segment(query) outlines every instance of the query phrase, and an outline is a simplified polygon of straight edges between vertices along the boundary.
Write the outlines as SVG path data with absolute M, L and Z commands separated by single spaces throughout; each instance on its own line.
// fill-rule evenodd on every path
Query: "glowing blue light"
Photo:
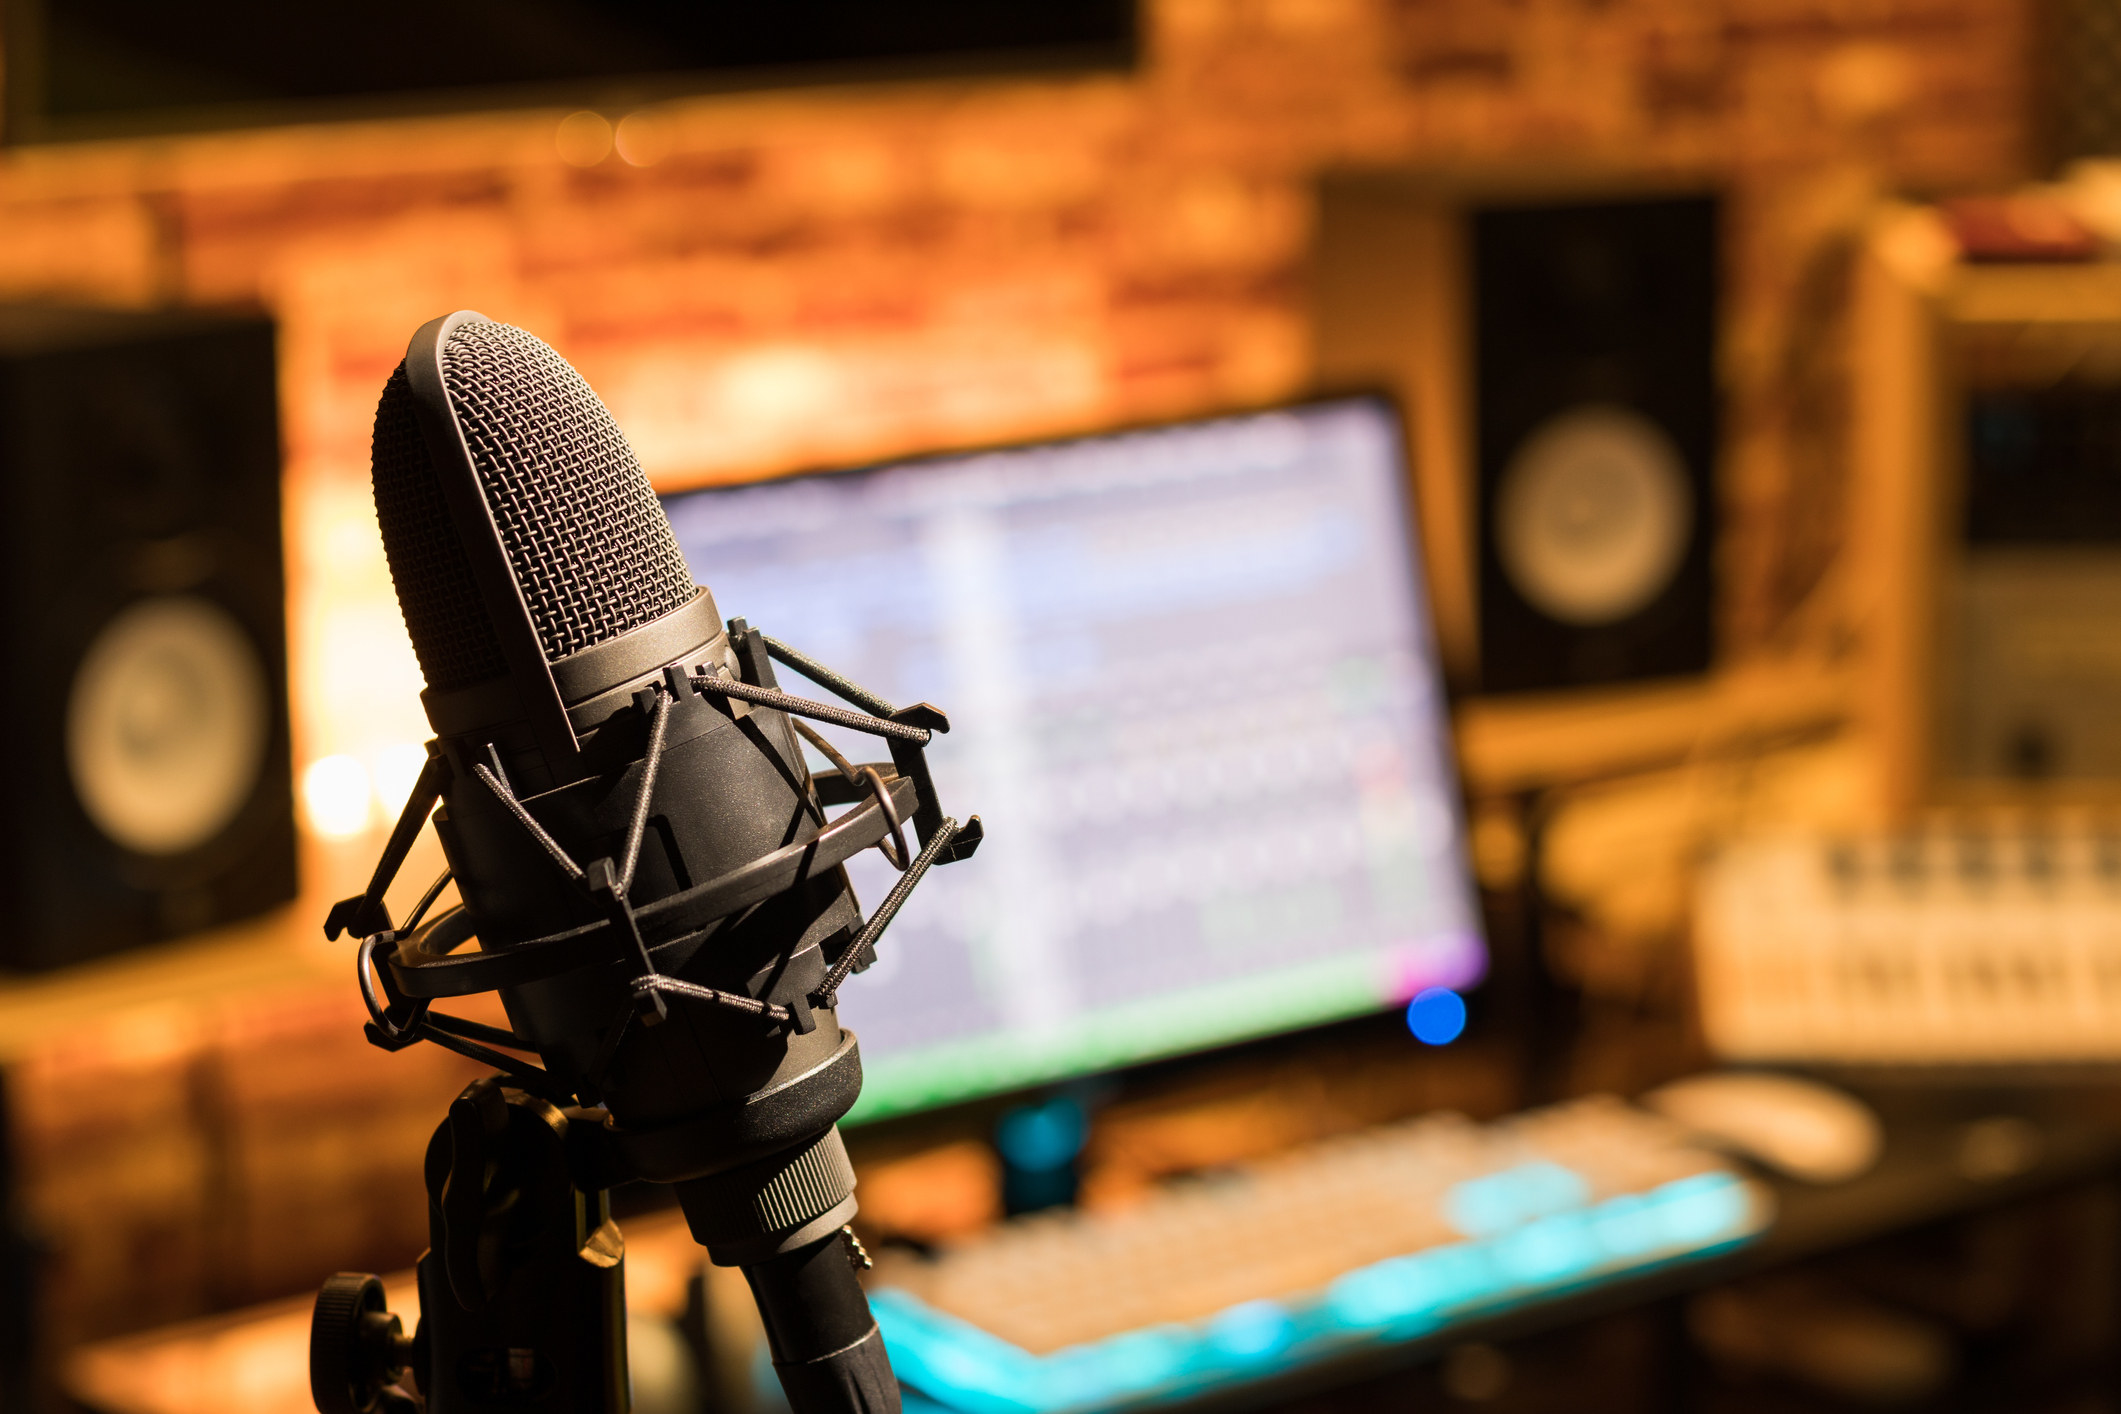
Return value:
M 1374 1263 L 1343 1275 L 1329 1286 L 1323 1300 L 1328 1316 L 1350 1331 L 1400 1327 L 1405 1335 L 1437 1324 L 1439 1313 L 1489 1285 L 1483 1256 L 1460 1247 L 1445 1247 Z
M 1465 1028 L 1467 1014 L 1464 1000 L 1451 989 L 1432 986 L 1417 993 L 1408 1006 L 1406 1016 L 1409 1029 L 1416 1038 L 1426 1044 L 1440 1046 L 1457 1039 Z
M 1528 1224 L 1497 1239 L 1494 1256 L 1499 1268 L 1515 1283 L 1530 1286 L 1554 1284 L 1573 1279 L 1597 1267 L 1603 1256 L 1592 1239 L 1589 1222 L 1582 1213 L 1559 1213 Z
M 1613 1257 L 1624 1260 L 1652 1251 L 1664 1241 L 1660 1215 L 1648 1195 L 1626 1194 L 1611 1199 L 1601 1206 L 1593 1219 L 1596 1240 Z
M 1242 1358 L 1270 1355 L 1285 1346 L 1293 1336 L 1294 1328 L 1287 1309 L 1272 1300 L 1254 1300 L 1228 1308 L 1213 1318 L 1208 1327 L 1208 1335 L 1213 1345 L 1229 1355 Z
M 1588 1204 L 1591 1194 L 1588 1182 L 1572 1170 L 1546 1160 L 1537 1160 L 1456 1184 L 1444 1194 L 1443 1213 L 1455 1228 L 1471 1237 L 1490 1237 L 1526 1222 Z
M 1535 1161 L 1457 1184 L 1445 1201 L 1454 1221 L 1483 1229 L 1483 1235 L 1375 1263 L 1344 1274 L 1317 1292 L 1238 1304 L 1203 1320 L 1151 1326 L 1037 1356 L 899 1289 L 880 1287 L 869 1296 L 896 1369 L 916 1393 L 906 1397 L 907 1414 L 1063 1414 L 1092 1409 L 1134 1409 L 1255 1378 L 1265 1362 L 1295 1368 L 1361 1347 L 1413 1337 L 1468 1316 L 1508 1309 L 1581 1282 L 1716 1251 L 1758 1235 L 1768 1217 L 1745 1182 L 1729 1172 L 1703 1173 L 1594 1204 L 1582 1176 L 1549 1161 Z
M 1420 1314 L 1432 1299 L 1426 1274 L 1414 1258 L 1402 1257 L 1359 1268 L 1335 1280 L 1328 1289 L 1327 1298 L 1333 1315 L 1350 1328 L 1359 1329 L 1382 1326 Z
M 1063 1097 L 1013 1110 L 1003 1117 L 996 1130 L 995 1143 L 1005 1160 L 1016 1168 L 1037 1172 L 1048 1172 L 1066 1167 L 1079 1154 L 1087 1137 L 1088 1121 L 1081 1105 L 1069 1098 Z
M 1192 1346 L 1183 1333 L 1166 1328 L 1150 1328 L 1121 1334 L 1090 1346 L 1078 1348 L 1101 1395 L 1116 1391 L 1149 1389 L 1180 1374 Z
M 1703 1245 L 1752 1220 L 1752 1203 L 1745 1185 L 1727 1172 L 1708 1172 L 1665 1185 L 1653 1195 L 1666 1242 L 1673 1245 Z

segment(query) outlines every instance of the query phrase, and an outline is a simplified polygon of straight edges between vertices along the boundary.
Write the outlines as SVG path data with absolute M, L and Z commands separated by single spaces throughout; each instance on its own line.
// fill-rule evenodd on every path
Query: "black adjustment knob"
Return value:
M 312 1399 L 320 1414 L 389 1414 L 414 1407 L 401 1392 L 390 1387 L 406 1366 L 408 1347 L 399 1318 L 388 1311 L 382 1282 L 371 1273 L 338 1273 L 329 1278 L 320 1290 L 313 1309 L 309 1357 Z

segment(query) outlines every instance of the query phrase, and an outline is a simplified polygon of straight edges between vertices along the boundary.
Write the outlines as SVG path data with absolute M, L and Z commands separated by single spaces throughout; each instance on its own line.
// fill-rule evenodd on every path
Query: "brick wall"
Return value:
M 264 990 L 209 1006 L 126 1007 L 110 1018 L 73 1028 L 10 1065 L 4 1078 L 23 1214 L 42 1249 L 36 1334 L 56 1352 L 79 1341 L 302 1292 L 336 1269 L 391 1271 L 409 1266 L 426 1245 L 427 1221 L 420 1160 L 450 1097 L 487 1069 L 432 1045 L 389 1056 L 367 1044 L 360 1028 L 365 1014 L 356 989 L 343 985 Z M 500 1022 L 497 1006 L 477 1005 L 481 1018 Z
M 661 486 L 1196 410 L 1287 394 L 1308 376 L 1303 272 L 1315 174 L 1340 164 L 1475 169 L 1503 164 L 1710 173 L 1731 192 L 1728 497 L 1736 513 L 1726 560 L 1732 641 L 1741 649 L 1766 634 L 1827 563 L 1839 529 L 1834 346 L 1837 244 L 1876 191 L 1978 186 L 2014 177 L 2026 163 L 2028 0 L 1147 0 L 1147 57 L 1140 75 L 845 88 L 699 99 L 625 117 L 615 152 L 597 121 L 541 111 L 24 150 L 0 156 L 0 293 L 119 301 L 262 301 L 282 320 L 300 754 L 365 753 L 426 734 L 366 501 L 366 434 L 378 387 L 418 322 L 465 305 L 534 329 L 574 359 L 607 400 Z

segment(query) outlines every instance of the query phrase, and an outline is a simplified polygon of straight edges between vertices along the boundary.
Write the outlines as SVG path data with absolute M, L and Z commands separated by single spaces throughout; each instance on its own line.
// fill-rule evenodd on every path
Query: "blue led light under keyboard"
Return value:
M 1663 1264 L 1712 1254 L 1758 1237 L 1772 1216 L 1772 1196 L 1660 1120 L 1602 1096 L 1482 1126 L 1449 1114 L 1387 1126 L 1165 1188 L 1120 1212 L 1046 1214 L 1016 1222 L 927 1260 L 893 1256 L 880 1267 L 870 1297 L 899 1374 L 920 1402 L 980 1414 L 1123 1409 L 1195 1395 L 1217 1386 L 1435 1332 L 1451 1324 Z

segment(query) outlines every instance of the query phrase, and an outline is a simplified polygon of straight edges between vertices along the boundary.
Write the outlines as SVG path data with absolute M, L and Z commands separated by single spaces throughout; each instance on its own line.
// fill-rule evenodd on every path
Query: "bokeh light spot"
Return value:
M 408 743 L 386 746 L 375 753 L 373 775 L 376 803 L 385 818 L 394 821 L 403 810 L 426 763 L 427 753 L 421 745 Z
M 1004 1115 L 997 1128 L 995 1142 L 1005 1161 L 1015 1167 L 1033 1171 L 1051 1171 L 1072 1163 L 1087 1139 L 1088 1119 L 1078 1102 L 1062 1096 L 1041 1104 L 1022 1107 Z
M 370 824 L 372 808 L 372 789 L 369 771 L 359 759 L 349 755 L 330 755 L 312 762 L 302 773 L 301 792 L 308 823 L 317 834 L 330 838 L 345 838 L 362 833 Z
M 563 161 L 578 167 L 590 167 L 602 162 L 612 152 L 614 139 L 613 126 L 603 115 L 593 111 L 584 110 L 570 114 L 559 123 L 555 136 L 556 151 Z
M 1464 1000 L 1454 991 L 1441 987 L 1430 987 L 1419 992 L 1408 1005 L 1406 1016 L 1409 1029 L 1416 1038 L 1426 1044 L 1440 1046 L 1457 1039 L 1465 1028 L 1467 1014 Z

